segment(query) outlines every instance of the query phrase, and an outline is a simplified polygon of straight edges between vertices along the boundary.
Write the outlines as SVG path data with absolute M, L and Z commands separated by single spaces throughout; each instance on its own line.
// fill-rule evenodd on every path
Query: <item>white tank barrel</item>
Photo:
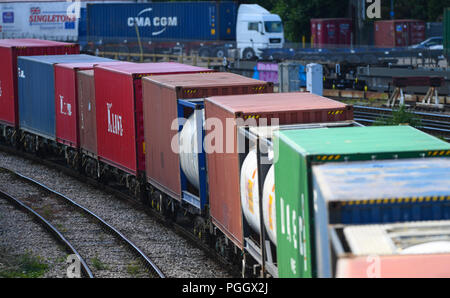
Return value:
M 203 110 L 196 110 L 188 119 L 184 125 L 180 133 L 179 142 L 180 153 L 179 154 L 181 167 L 189 182 L 193 185 L 198 189 L 199 187 L 198 156 L 199 151 L 198 144 L 203 142 L 200 140 L 197 132 L 199 123 L 203 126 L 204 118 L 204 114 Z
M 241 196 L 241 204 L 244 215 L 249 224 L 254 231 L 259 233 L 260 229 L 259 204 L 259 193 L 256 149 L 252 148 L 249 152 L 244 161 L 241 168 L 241 178 L 240 182 Z M 265 228 L 271 241 L 276 245 L 276 220 L 274 186 L 274 166 L 272 165 L 268 172 L 263 185 L 263 216 Z

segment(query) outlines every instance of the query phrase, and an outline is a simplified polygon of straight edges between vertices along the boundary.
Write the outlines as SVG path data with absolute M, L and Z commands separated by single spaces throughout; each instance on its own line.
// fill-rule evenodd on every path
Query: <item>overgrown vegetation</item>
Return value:
M 131 276 L 135 277 L 139 272 L 140 266 L 138 261 L 136 261 L 128 265 L 127 266 L 127 271 Z
M 47 270 L 48 270 L 48 266 L 43 258 L 39 256 L 35 256 L 28 252 L 26 254 L 19 256 L 15 258 L 9 258 L 7 266 L 0 271 L 0 277 L 5 278 L 35 278 L 42 277 Z
M 96 257 L 95 257 L 91 259 L 93 267 L 97 269 L 98 270 L 104 270 L 108 269 L 108 266 L 101 261 L 98 257 L 97 255 Z
M 373 124 L 374 126 L 397 125 L 409 125 L 417 128 L 422 126 L 421 119 L 417 118 L 415 114 L 407 110 L 408 109 L 404 106 L 406 105 L 402 105 L 397 109 L 392 111 L 392 116 L 382 116 L 376 119 L 374 123 Z

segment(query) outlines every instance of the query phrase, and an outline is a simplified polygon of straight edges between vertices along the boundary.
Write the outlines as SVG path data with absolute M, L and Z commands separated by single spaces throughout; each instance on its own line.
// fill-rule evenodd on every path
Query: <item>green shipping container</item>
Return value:
M 315 256 L 314 237 L 313 199 L 312 178 L 311 170 L 313 165 L 328 162 L 333 162 L 428 157 L 450 157 L 450 144 L 411 127 L 407 126 L 377 126 L 372 127 L 357 127 L 326 129 L 294 130 L 276 132 L 274 137 L 275 163 L 277 242 L 277 256 L 279 277 L 317 277 Z
M 450 52 L 450 7 L 446 7 L 448 8 L 444 8 L 443 28 L 444 34 L 443 39 L 444 53 L 448 60 Z

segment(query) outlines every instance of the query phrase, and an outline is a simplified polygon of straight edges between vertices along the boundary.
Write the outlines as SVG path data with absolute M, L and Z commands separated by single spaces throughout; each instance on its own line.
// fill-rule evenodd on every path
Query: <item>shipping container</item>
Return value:
M 51 40 L 68 41 L 78 41 L 78 34 L 79 12 L 81 7 L 85 7 L 86 3 L 78 1 L 77 2 L 67 1 L 33 2 L 35 1 L 17 1 L 18 3 L 4 3 L 0 3 L 0 11 L 2 15 L 0 19 L 0 38 L 38 38 Z
M 437 158 L 435 159 L 411 159 L 357 162 L 345 163 L 328 163 L 321 165 L 313 166 L 312 175 L 316 203 L 318 207 L 314 214 L 315 222 L 315 230 L 314 235 L 317 252 L 318 276 L 330 278 L 333 274 L 333 266 L 329 226 L 386 223 L 391 222 L 441 220 L 450 219 L 450 158 Z
M 350 278 L 450 278 L 450 221 L 444 220 L 442 221 L 433 221 L 375 225 L 358 225 L 335 227 L 330 229 L 336 236 L 333 243 L 337 249 L 338 256 L 336 272 L 336 277 Z
M 276 264 L 276 233 L 275 188 L 274 172 L 273 135 L 275 131 L 324 128 L 331 129 L 343 127 L 363 126 L 352 120 L 347 121 L 301 124 L 296 124 L 276 126 L 243 126 L 238 128 L 239 167 L 240 169 L 240 191 L 242 212 L 244 244 L 245 252 L 251 255 L 258 263 L 262 265 L 262 260 L 265 259 L 264 269 L 273 277 L 278 277 L 278 270 Z M 261 216 L 263 219 L 263 225 L 261 225 Z M 262 248 L 261 243 L 267 243 Z
M 97 155 L 97 139 L 96 116 L 96 111 L 94 74 L 93 70 L 77 71 L 78 89 L 78 104 L 79 118 L 78 116 L 80 139 L 80 147 L 83 154 L 90 154 L 95 158 Z
M 427 22 L 426 24 L 425 39 L 427 39 L 433 37 L 443 37 L 443 29 L 444 31 L 443 23 L 441 22 Z
M 87 33 L 90 40 L 95 41 L 100 39 L 113 41 L 130 40 L 137 40 L 137 31 L 140 38 L 149 39 L 156 41 L 208 40 L 234 40 L 236 36 L 237 3 L 229 1 L 222 1 L 218 2 L 173 2 L 106 4 L 87 4 Z
M 450 53 L 450 7 L 448 7 L 444 9 L 443 22 L 443 39 L 444 45 L 443 43 L 444 53 L 447 59 L 449 59 Z
M 273 84 L 230 73 L 208 73 L 201 74 L 154 76 L 143 79 L 144 124 L 146 151 L 146 175 L 149 182 L 167 192 L 170 196 L 179 201 L 183 200 L 198 209 L 203 210 L 206 203 L 206 168 L 203 149 L 201 150 L 203 161 L 203 172 L 200 176 L 198 171 L 191 173 L 192 168 L 199 166 L 188 163 L 189 169 L 180 170 L 180 159 L 178 143 L 172 144 L 174 138 L 183 136 L 183 123 L 175 124 L 177 129 L 173 129 L 173 121 L 179 117 L 185 119 L 190 118 L 195 109 L 193 105 L 199 105 L 196 109 L 202 113 L 203 105 L 203 98 L 210 96 L 223 95 L 252 94 L 273 92 Z M 189 138 L 198 136 L 197 129 L 197 127 L 191 131 Z M 199 176 L 204 177 L 203 183 L 193 183 L 192 180 L 198 180 Z M 189 159 L 196 158 L 183 151 L 183 157 Z M 198 119 L 203 122 L 201 114 Z
M 112 61 L 109 59 L 87 55 L 50 55 L 44 56 L 18 57 L 18 85 L 19 107 L 19 124 L 21 129 L 50 139 L 55 140 L 56 136 L 55 107 L 55 82 L 54 65 L 58 63 L 100 62 L 105 61 Z
M 2 108 L 0 110 L 0 123 L 2 123 L 14 127 L 18 125 L 18 104 L 17 69 L 17 57 L 22 56 L 50 55 L 69 54 L 79 54 L 79 49 L 78 45 L 74 44 L 31 39 L 2 39 L 0 42 L 0 105 Z
M 93 69 L 94 65 L 114 65 L 118 63 L 130 63 L 128 62 L 122 62 L 108 59 L 107 61 L 88 62 L 78 63 L 69 63 L 57 64 L 54 66 L 55 80 L 55 92 L 56 122 L 56 139 L 58 143 L 61 143 L 71 147 L 78 148 L 80 133 L 78 129 L 79 125 L 78 108 L 78 82 L 76 73 L 80 70 L 84 70 Z
M 237 151 L 237 127 L 243 125 L 245 120 L 245 125 L 267 125 L 328 122 L 340 121 L 353 119 L 353 107 L 345 104 L 313 94 L 297 92 L 291 93 L 264 94 L 233 96 L 220 96 L 207 98 L 205 102 L 205 109 L 206 121 L 215 121 L 222 126 L 207 129 L 207 139 L 215 139 L 208 134 L 220 138 L 214 142 L 205 140 L 205 144 L 207 152 L 208 176 L 210 199 L 210 212 L 213 223 L 230 239 L 240 248 L 243 249 L 243 237 L 240 196 L 239 165 L 239 155 Z
M 175 63 L 140 63 L 136 64 L 123 64 L 115 66 L 99 66 L 94 68 L 97 129 L 97 146 L 99 159 L 107 164 L 117 167 L 129 174 L 136 175 L 145 169 L 143 111 L 141 78 L 146 76 L 185 73 L 212 72 L 208 69 Z
M 353 34 L 352 19 L 348 18 L 329 18 L 325 19 L 310 19 L 311 29 L 311 35 L 313 40 L 312 42 L 316 48 L 322 48 L 328 46 L 336 46 L 347 47 L 351 45 L 353 41 Z
M 425 40 L 425 22 L 420 20 L 384 20 L 382 21 L 375 21 L 374 24 L 375 46 L 382 47 L 404 47 L 412 45 L 417 44 Z
M 330 162 L 352 162 L 357 161 L 450 156 L 450 145 L 446 142 L 408 126 L 374 126 L 370 127 L 358 127 L 329 129 L 296 130 L 276 132 L 274 137 L 275 155 L 279 158 L 275 164 L 276 200 L 278 267 L 280 277 L 314 277 L 318 275 L 318 264 L 316 258 L 319 253 L 315 236 L 315 224 L 321 220 L 317 216 L 326 216 L 324 208 L 319 208 L 314 197 L 318 194 L 314 188 L 311 173 L 313 165 Z M 392 219 L 392 216 L 378 215 L 383 219 Z M 358 216 L 353 219 L 359 224 Z M 364 213 L 364 210 L 358 210 L 359 214 Z M 369 218 L 375 219 L 376 214 Z M 315 210 L 321 211 L 316 215 Z M 366 188 L 364 192 L 370 193 Z

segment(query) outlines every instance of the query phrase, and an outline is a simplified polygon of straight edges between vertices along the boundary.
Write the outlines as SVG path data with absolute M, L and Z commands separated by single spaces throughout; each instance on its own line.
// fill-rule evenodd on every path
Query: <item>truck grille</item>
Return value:
M 281 43 L 281 39 L 279 38 L 270 38 L 269 41 L 271 43 Z

